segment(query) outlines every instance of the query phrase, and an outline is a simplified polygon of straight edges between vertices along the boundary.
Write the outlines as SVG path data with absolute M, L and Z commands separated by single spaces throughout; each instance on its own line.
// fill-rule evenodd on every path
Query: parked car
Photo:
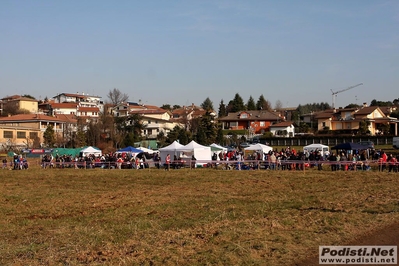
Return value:
M 399 137 L 393 137 L 393 148 L 399 149 Z

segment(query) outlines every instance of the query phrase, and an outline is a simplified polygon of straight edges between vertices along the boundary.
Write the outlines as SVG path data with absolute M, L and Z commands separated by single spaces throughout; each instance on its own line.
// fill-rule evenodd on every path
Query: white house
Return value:
M 283 122 L 282 122 L 270 125 L 269 129 L 272 134 L 277 137 L 294 137 L 295 135 L 295 129 L 294 125 L 292 121 L 285 121 Z

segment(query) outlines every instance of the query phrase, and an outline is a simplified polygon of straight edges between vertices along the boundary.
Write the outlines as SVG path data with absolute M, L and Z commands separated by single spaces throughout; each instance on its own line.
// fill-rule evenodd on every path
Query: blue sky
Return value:
M 199 1 L 106 1 L 98 0 L 76 1 L 36 1 L 2 0 L 0 4 L 0 97 L 16 94 L 29 94 L 39 99 L 50 98 L 61 92 L 81 92 L 104 97 L 111 89 L 116 88 L 130 96 L 129 100 L 157 105 L 168 104 L 188 105 L 192 103 L 199 104 L 208 96 L 217 109 L 222 98 L 225 103 L 234 98 L 235 93 L 239 93 L 246 102 L 251 95 L 256 100 L 262 94 L 274 105 L 277 100 L 282 101 L 284 107 L 295 107 L 299 104 L 326 102 L 332 103 L 331 90 L 338 91 L 359 83 L 363 85 L 338 94 L 336 100 L 336 107 L 354 103 L 359 104 L 373 100 L 391 101 L 399 97 L 399 1 L 394 0 L 276 1 L 261 0 L 257 1 Z

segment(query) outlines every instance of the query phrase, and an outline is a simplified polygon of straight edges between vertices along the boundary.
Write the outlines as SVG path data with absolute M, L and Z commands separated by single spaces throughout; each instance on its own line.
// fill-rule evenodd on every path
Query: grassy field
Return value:
M 138 265 L 292 265 L 311 256 L 318 256 L 318 245 L 344 245 L 363 235 L 371 233 L 398 220 L 399 216 L 399 198 L 397 191 L 399 184 L 399 173 L 306 171 L 231 171 L 207 169 L 162 171 L 153 169 L 147 170 L 106 170 L 44 169 L 33 168 L 28 170 L 16 171 L 0 170 L 0 265 Z

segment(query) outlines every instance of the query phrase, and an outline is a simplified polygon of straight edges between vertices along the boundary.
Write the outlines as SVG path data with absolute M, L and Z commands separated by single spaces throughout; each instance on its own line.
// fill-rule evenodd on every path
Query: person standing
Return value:
M 331 165 L 331 169 L 332 171 L 336 171 L 337 169 L 337 164 L 336 166 L 337 158 L 334 152 L 332 152 L 329 158 L 330 163 Z
M 7 169 L 7 160 L 5 157 L 2 161 L 3 164 L 2 169 Z
M 165 170 L 169 171 L 170 170 L 170 166 L 171 160 L 170 154 L 167 154 L 166 158 L 165 159 Z
M 388 156 L 389 169 L 388 170 L 389 172 L 394 171 L 392 172 L 397 172 L 397 161 L 396 157 L 394 157 L 391 153 L 390 156 Z

